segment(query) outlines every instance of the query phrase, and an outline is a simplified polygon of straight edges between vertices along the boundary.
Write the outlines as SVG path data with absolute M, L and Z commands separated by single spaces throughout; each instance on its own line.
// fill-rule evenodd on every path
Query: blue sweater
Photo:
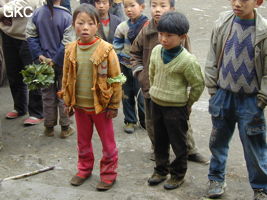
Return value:
M 49 8 L 45 5 L 35 11 L 32 17 L 29 21 L 27 25 L 26 32 L 26 36 L 32 56 L 33 60 L 37 60 L 40 55 L 42 55 L 53 60 L 53 62 L 62 67 L 63 66 L 64 54 L 65 45 L 72 41 L 72 36 L 73 36 L 71 27 L 72 21 L 72 17 L 70 13 L 66 8 L 59 6 L 54 6 L 53 17 L 51 15 Z

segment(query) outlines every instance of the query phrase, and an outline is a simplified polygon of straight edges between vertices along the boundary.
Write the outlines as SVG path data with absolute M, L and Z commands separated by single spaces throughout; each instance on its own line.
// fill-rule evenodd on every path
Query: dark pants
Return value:
M 29 91 L 29 99 L 28 96 L 28 92 L 26 84 L 24 84 L 22 74 L 21 76 L 20 71 L 24 69 L 25 66 L 32 63 L 32 59 L 29 50 L 27 42 L 22 40 L 15 39 L 9 36 L 2 32 L 3 40 L 3 47 L 4 55 L 6 66 L 7 75 L 14 103 L 14 109 L 20 114 L 18 115 L 23 115 L 29 112 L 29 115 L 39 118 L 42 118 L 43 116 L 42 98 L 40 90 Z
M 138 83 L 137 79 L 133 77 L 132 72 L 132 70 L 128 68 L 123 65 L 121 65 L 121 69 L 123 73 L 127 78 L 127 80 L 125 84 L 123 84 L 123 91 L 124 93 L 122 102 L 123 104 L 123 112 L 125 117 L 124 122 L 125 123 L 137 123 L 138 119 L 137 118 L 136 105 L 137 103 L 138 115 L 139 121 L 141 126 L 145 128 L 145 123 L 144 102 L 144 98 L 142 92 Z
M 62 83 L 62 67 L 57 66 L 53 69 L 55 69 L 55 80 L 54 84 L 51 84 L 48 88 L 44 88 L 40 91 L 42 91 L 43 106 L 44 118 L 44 126 L 47 127 L 53 127 L 57 125 L 58 119 L 59 117 L 59 124 L 62 126 L 68 126 L 70 125 L 70 121 L 68 116 L 64 111 L 64 103 L 63 99 L 62 99 L 57 96 L 57 92 L 61 89 Z
M 151 107 L 152 109 L 152 119 L 154 131 L 155 147 L 154 151 L 156 163 L 155 172 L 161 175 L 166 175 L 169 173 L 174 177 L 178 179 L 183 179 L 186 173 L 187 169 L 187 133 L 188 127 L 187 123 L 188 113 L 186 107 L 164 107 L 157 104 L 152 101 Z M 173 162 L 169 163 L 169 146 L 170 144 L 176 157 Z

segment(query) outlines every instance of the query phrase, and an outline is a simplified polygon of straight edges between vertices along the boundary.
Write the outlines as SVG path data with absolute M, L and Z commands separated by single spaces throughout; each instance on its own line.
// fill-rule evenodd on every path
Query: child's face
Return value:
M 97 34 L 99 23 L 98 25 L 96 19 L 92 19 L 87 13 L 83 12 L 82 12 L 78 14 L 76 19 L 74 23 L 74 26 L 76 34 L 80 39 L 81 42 L 83 43 L 87 43 L 92 42 L 95 38 L 96 32 Z
M 185 34 L 180 36 L 176 34 L 164 32 L 159 32 L 158 35 L 159 42 L 161 43 L 164 48 L 168 50 L 178 46 L 181 45 L 182 40 L 184 40 L 186 35 Z
M 166 12 L 173 10 L 175 8 L 171 8 L 170 1 L 168 0 L 152 0 L 150 1 L 151 13 L 152 17 L 156 23 L 157 23 L 162 15 Z
M 256 8 L 260 6 L 262 4 L 263 0 L 228 0 L 231 2 L 232 8 L 236 16 L 240 17 L 242 19 L 253 19 L 255 17 L 254 14 L 254 8 Z
M 141 5 L 139 4 L 134 0 L 125 0 L 123 1 L 125 14 L 130 18 L 128 19 L 134 20 L 141 16 L 142 13 L 144 9 L 144 4 Z
M 109 0 L 100 0 L 96 2 L 95 1 L 95 6 L 97 10 L 98 11 L 100 16 L 104 16 L 107 15 L 110 7 Z

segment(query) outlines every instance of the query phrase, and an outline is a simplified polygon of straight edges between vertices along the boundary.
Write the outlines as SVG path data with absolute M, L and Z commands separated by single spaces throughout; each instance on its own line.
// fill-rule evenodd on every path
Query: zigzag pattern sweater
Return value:
M 231 33 L 226 43 L 224 50 L 221 68 L 220 69 L 218 84 L 221 88 L 231 91 L 235 93 L 243 93 L 250 94 L 255 93 L 259 90 L 259 86 L 257 80 L 255 67 L 254 62 L 254 48 L 253 44 L 255 43 L 255 20 L 243 20 L 237 17 L 236 17 L 233 22 Z

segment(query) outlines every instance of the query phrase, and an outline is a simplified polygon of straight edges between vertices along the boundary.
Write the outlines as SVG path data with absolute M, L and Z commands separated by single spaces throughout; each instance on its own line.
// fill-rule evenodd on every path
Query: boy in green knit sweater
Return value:
M 186 37 L 189 27 L 189 23 L 187 19 L 184 15 L 177 12 L 168 12 L 161 17 L 158 23 L 158 28 L 160 45 L 157 45 L 152 51 L 150 59 L 149 72 L 150 88 L 149 93 L 152 100 L 152 122 L 154 130 L 155 148 L 155 154 L 156 166 L 153 174 L 148 181 L 149 185 L 156 185 L 165 180 L 168 173 L 172 175 L 164 186 L 165 189 L 174 189 L 180 186 L 184 181 L 184 177 L 187 170 L 187 135 L 188 126 L 187 121 L 189 117 L 193 103 L 198 100 L 204 89 L 204 82 L 200 67 L 195 57 L 188 52 L 181 44 Z M 169 163 L 169 145 L 171 145 L 176 157 L 173 162 Z M 188 95 L 188 87 L 190 87 L 190 91 Z

